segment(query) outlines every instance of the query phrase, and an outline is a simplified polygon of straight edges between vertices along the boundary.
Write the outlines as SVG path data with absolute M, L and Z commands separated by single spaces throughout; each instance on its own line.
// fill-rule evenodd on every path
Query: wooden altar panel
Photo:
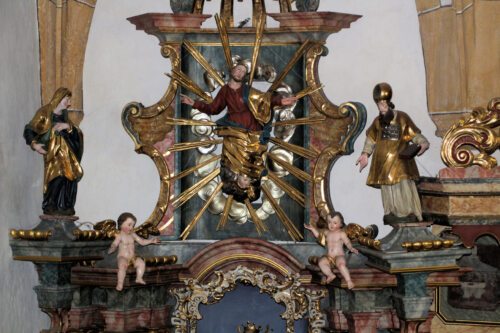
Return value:
M 48 103 L 56 89 L 61 86 L 65 86 L 73 92 L 72 101 L 72 109 L 83 111 L 83 66 L 88 36 L 94 11 L 97 0 L 78 1 L 74 0 L 38 0 L 38 24 L 40 44 L 40 69 L 42 104 Z M 81 119 L 75 119 L 78 124 Z
M 436 0 L 416 0 L 426 70 L 428 107 L 431 117 L 438 127 L 437 134 L 441 137 L 451 125 L 467 112 L 476 107 L 486 105 L 490 99 L 498 95 L 500 88 L 500 81 L 498 77 L 500 70 L 500 27 L 497 22 L 500 11 L 500 1 L 491 1 L 473 0 L 469 1 L 457 0 L 442 1 Z

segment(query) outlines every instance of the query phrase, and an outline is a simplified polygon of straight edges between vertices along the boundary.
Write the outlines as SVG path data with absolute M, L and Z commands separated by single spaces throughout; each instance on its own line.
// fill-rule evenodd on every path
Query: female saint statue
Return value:
M 35 151 L 43 156 L 44 162 L 44 181 L 42 206 L 44 214 L 55 215 L 75 215 L 74 207 L 76 199 L 78 181 L 83 177 L 83 171 L 80 164 L 83 151 L 83 136 L 81 131 L 69 118 L 67 109 L 71 104 L 72 93 L 68 88 L 60 87 L 54 94 L 50 102 L 40 108 L 32 119 L 25 127 L 23 135 L 28 145 Z

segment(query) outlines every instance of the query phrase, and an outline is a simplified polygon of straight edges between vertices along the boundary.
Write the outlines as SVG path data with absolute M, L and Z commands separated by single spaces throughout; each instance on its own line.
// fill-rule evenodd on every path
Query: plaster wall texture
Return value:
M 7 0 L 0 0 L 0 74 L 0 100 L 2 105 L 0 109 L 0 217 L 0 273 L 0 331 L 7 333 L 30 332 L 39 332 L 41 328 L 49 327 L 48 317 L 39 310 L 35 292 L 31 289 L 37 284 L 37 275 L 33 264 L 28 262 L 13 261 L 9 241 L 8 231 L 12 228 L 21 229 L 32 229 L 38 222 L 38 216 L 41 212 L 43 159 L 26 145 L 22 136 L 23 128 L 40 106 L 39 60 L 36 0 L 15 1 Z
M 327 44 L 330 54 L 320 62 L 320 73 L 331 73 L 324 76 L 325 94 L 337 104 L 349 101 L 357 101 L 363 103 L 367 109 L 367 129 L 379 113 L 372 97 L 373 87 L 380 82 L 389 82 L 393 89 L 393 102 L 397 110 L 406 111 L 430 142 L 430 149 L 423 155 L 416 159 L 421 176 L 436 176 L 439 169 L 444 167 L 440 157 L 441 139 L 435 136 L 436 127 L 428 115 L 426 91 L 425 70 L 416 6 L 413 1 L 384 0 L 372 2 L 339 0 L 334 2 L 322 2 L 319 9 L 364 15 L 349 28 L 329 37 Z M 332 171 L 331 191 L 333 203 L 336 209 L 344 213 L 347 222 L 358 223 L 362 225 L 378 224 L 381 238 L 392 229 L 382 224 L 383 212 L 380 190 L 366 186 L 369 165 L 360 173 L 355 164 L 363 147 L 365 136 L 363 132 L 355 144 L 355 151 L 352 155 L 341 158 Z
M 150 158 L 133 153 L 133 143 L 122 128 L 120 116 L 123 107 L 133 99 L 149 106 L 158 100 L 166 90 L 169 80 L 163 73 L 170 70 L 169 60 L 161 57 L 157 39 L 136 29 L 124 18 L 148 12 L 170 12 L 168 4 L 156 1 L 107 0 L 98 2 L 95 12 L 88 43 L 84 71 L 84 102 L 85 118 L 81 126 L 86 136 L 86 149 L 83 164 L 86 174 L 80 185 L 76 209 L 82 220 L 97 221 L 107 218 L 115 218 L 123 211 L 131 211 L 138 216 L 139 221 L 144 221 L 152 211 L 158 195 L 159 183 L 156 170 Z M 372 98 L 372 89 L 377 82 L 387 81 L 393 86 L 396 108 L 407 112 L 431 142 L 431 150 L 417 159 L 422 175 L 434 176 L 443 165 L 439 156 L 440 140 L 434 135 L 435 127 L 427 113 L 425 71 L 415 2 L 410 1 L 384 0 L 370 2 L 359 0 L 340 0 L 336 1 L 322 1 L 319 10 L 343 12 L 364 15 L 349 28 L 333 35 L 328 40 L 329 54 L 320 61 L 321 80 L 325 85 L 326 95 L 336 104 L 351 101 L 360 101 L 368 108 L 368 126 L 378 113 Z M 378 224 L 383 237 L 390 229 L 382 224 L 383 210 L 379 191 L 365 186 L 368 168 L 360 174 L 355 163 L 364 142 L 364 133 L 357 141 L 354 154 L 341 159 L 333 169 L 331 189 L 334 207 L 344 213 L 347 221 L 363 225 Z M 235 10 L 235 23 L 251 15 L 250 3 L 236 4 L 247 11 Z M 219 7 L 219 1 L 206 2 L 205 13 L 215 13 Z M 216 27 L 212 17 L 202 27 Z M 269 26 L 277 26 L 276 22 L 269 18 Z M 276 6 L 267 11 L 279 11 Z
M 82 164 L 85 174 L 79 185 L 79 191 L 75 210 L 81 221 L 95 222 L 109 218 L 116 220 L 121 212 L 130 211 L 138 217 L 138 221 L 144 221 L 154 209 L 159 193 L 158 171 L 148 156 L 135 154 L 133 143 L 121 124 L 121 113 L 124 106 L 131 101 L 139 101 L 146 106 L 157 102 L 166 90 L 170 79 L 163 74 L 170 72 L 170 61 L 161 56 L 157 38 L 135 30 L 135 26 L 128 22 L 125 18 L 149 12 L 166 12 L 170 10 L 168 2 L 149 0 L 142 1 L 124 0 L 97 1 L 87 46 L 84 68 L 83 96 L 85 117 L 81 124 L 81 128 L 85 136 L 85 150 Z
M 135 212 L 140 221 L 146 219 L 154 207 L 159 189 L 157 172 L 150 158 L 133 153 L 133 144 L 121 126 L 120 115 L 125 104 L 133 100 L 149 105 L 157 101 L 168 86 L 168 78 L 162 74 L 170 71 L 169 60 L 161 57 L 157 39 L 137 30 L 124 18 L 148 12 L 169 12 L 168 3 L 154 0 L 107 0 L 98 2 L 89 38 L 84 73 L 84 109 L 86 114 L 82 126 L 85 136 L 85 154 L 83 160 L 85 176 L 81 183 L 76 209 L 82 221 L 97 221 L 107 218 L 115 218 L 123 211 Z M 48 325 L 48 317 L 39 311 L 32 287 L 37 284 L 35 271 L 32 264 L 12 261 L 8 238 L 8 228 L 26 229 L 34 227 L 41 212 L 42 160 L 25 145 L 21 135 L 22 129 L 40 105 L 38 42 L 35 0 L 14 1 L 0 0 L 0 74 L 0 99 L 2 103 L 0 129 L 0 165 L 2 172 L 0 179 L 0 210 L 3 218 L 0 224 L 0 270 L 2 274 L 0 285 L 0 324 L 2 332 L 37 332 Z M 407 111 L 431 142 L 431 150 L 417 160 L 422 175 L 434 176 L 443 165 L 439 156 L 440 139 L 434 136 L 435 127 L 426 113 L 425 74 L 415 5 L 412 1 L 389 0 L 368 1 L 356 0 L 322 1 L 320 10 L 345 12 L 364 15 L 352 27 L 330 37 L 327 45 L 331 53 L 320 61 L 320 69 L 327 96 L 337 104 L 347 101 L 360 101 L 368 108 L 368 125 L 376 115 L 376 108 L 371 97 L 372 86 L 381 81 L 390 82 L 394 89 L 394 102 L 398 109 Z M 343 212 L 348 222 L 354 222 L 366 225 L 374 223 L 383 229 L 382 236 L 388 231 L 381 223 L 383 213 L 379 191 L 365 186 L 367 169 L 360 175 L 354 165 L 364 140 L 363 134 L 355 145 L 355 153 L 340 160 L 333 170 L 332 195 L 335 208 Z M 218 10 L 218 1 L 207 2 L 207 12 Z M 216 27 L 212 19 L 204 26 Z M 269 11 L 277 11 L 269 6 Z

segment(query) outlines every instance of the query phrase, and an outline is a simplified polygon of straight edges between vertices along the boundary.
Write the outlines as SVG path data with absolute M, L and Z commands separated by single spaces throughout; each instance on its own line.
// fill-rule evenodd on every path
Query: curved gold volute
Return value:
M 129 103 L 123 110 L 122 115 L 122 122 L 123 126 L 135 144 L 135 149 L 137 153 L 144 154 L 150 157 L 154 162 L 161 176 L 170 174 L 167 162 L 161 152 L 151 144 L 142 139 L 141 135 L 148 132 L 140 125 L 146 120 L 152 119 L 160 115 L 165 115 L 170 118 L 174 111 L 172 104 L 175 98 L 178 87 L 177 80 L 171 80 L 165 93 L 158 102 L 148 107 L 136 102 Z M 141 231 L 146 235 L 159 233 L 157 226 L 164 216 L 168 207 L 168 200 L 170 193 L 169 179 L 166 177 L 160 177 L 160 190 L 158 200 L 154 210 L 145 222 Z M 180 45 L 163 44 L 161 48 L 162 57 L 169 58 L 171 62 L 172 70 L 180 70 Z M 153 121 L 151 129 L 156 129 L 163 125 L 162 137 L 174 128 L 171 126 L 165 126 L 166 120 L 162 124 L 158 124 Z
M 487 109 L 480 107 L 474 109 L 468 117 L 462 119 L 448 130 L 443 139 L 443 143 L 441 149 L 441 156 L 444 163 L 449 167 L 468 167 L 474 165 L 478 165 L 490 169 L 497 165 L 497 161 L 492 155 L 500 146 L 500 139 L 497 133 L 500 122 L 500 97 L 495 97 L 488 104 Z M 473 149 L 477 150 L 476 153 Z

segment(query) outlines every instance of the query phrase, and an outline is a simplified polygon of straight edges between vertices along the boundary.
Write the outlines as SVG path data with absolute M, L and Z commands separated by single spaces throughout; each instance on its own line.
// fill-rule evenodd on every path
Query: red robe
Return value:
M 244 85 L 236 90 L 229 87 L 229 84 L 221 87 L 219 92 L 211 104 L 207 104 L 201 101 L 195 101 L 193 108 L 197 109 L 202 112 L 211 115 L 215 115 L 221 113 L 227 106 L 227 120 L 233 122 L 250 131 L 260 131 L 263 129 L 263 125 L 258 122 L 253 115 L 248 106 L 245 102 L 243 97 Z M 272 96 L 271 107 L 277 106 L 281 106 L 282 97 L 278 95 Z

